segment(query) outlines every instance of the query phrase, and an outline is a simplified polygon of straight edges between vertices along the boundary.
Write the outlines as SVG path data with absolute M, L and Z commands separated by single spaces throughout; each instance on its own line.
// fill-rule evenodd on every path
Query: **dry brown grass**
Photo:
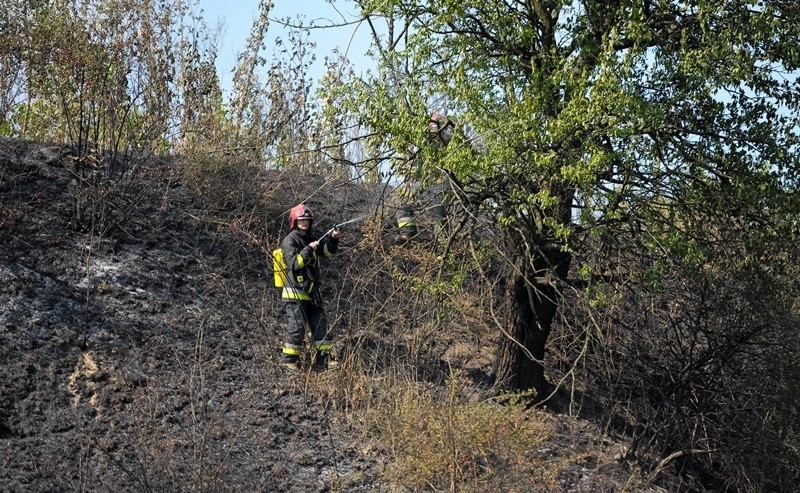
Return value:
M 305 396 L 345 412 L 347 429 L 363 442 L 362 450 L 384 463 L 384 491 L 517 492 L 543 492 L 562 491 L 567 478 L 576 471 L 594 469 L 601 463 L 614 463 L 613 458 L 597 455 L 598 448 L 574 447 L 586 433 L 582 428 L 572 435 L 561 425 L 558 417 L 546 412 L 528 408 L 524 399 L 505 396 L 502 403 L 495 399 L 477 399 L 460 373 L 454 371 L 444 387 L 418 381 L 403 375 L 398 367 L 379 375 L 368 375 L 359 369 L 356 361 L 351 359 L 339 370 L 319 376 L 309 372 L 304 384 Z

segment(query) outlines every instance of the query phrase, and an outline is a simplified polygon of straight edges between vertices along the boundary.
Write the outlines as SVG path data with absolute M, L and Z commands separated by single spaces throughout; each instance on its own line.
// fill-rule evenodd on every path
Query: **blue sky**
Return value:
M 213 27 L 220 21 L 226 26 L 224 37 L 220 46 L 217 66 L 223 88 L 229 89 L 231 72 L 235 64 L 236 56 L 244 47 L 254 18 L 258 10 L 259 0 L 198 0 L 207 24 Z M 302 15 L 305 24 L 329 25 L 353 21 L 356 17 L 353 2 L 338 0 L 331 2 L 323 0 L 274 0 L 274 7 L 269 16 L 271 20 L 268 36 L 269 41 L 265 55 L 269 58 L 272 52 L 270 44 L 276 37 L 287 38 L 288 29 L 273 20 L 288 18 L 295 20 Z M 312 75 L 316 78 L 322 75 L 322 61 L 325 55 L 330 53 L 336 48 L 342 53 L 346 53 L 358 72 L 365 70 L 370 66 L 370 61 L 364 55 L 369 45 L 369 33 L 368 26 L 364 24 L 351 24 L 347 26 L 327 29 L 316 29 L 311 31 L 310 39 L 316 43 L 317 62 Z

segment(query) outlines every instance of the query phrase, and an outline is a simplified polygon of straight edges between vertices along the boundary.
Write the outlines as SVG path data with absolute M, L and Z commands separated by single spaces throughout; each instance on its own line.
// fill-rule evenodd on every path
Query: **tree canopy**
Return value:
M 776 360 L 797 361 L 795 334 L 786 331 L 795 315 L 798 158 L 798 5 L 781 1 L 448 1 L 365 0 L 356 2 L 373 25 L 387 26 L 375 30 L 382 70 L 362 83 L 352 108 L 393 147 L 420 149 L 429 174 L 443 169 L 448 175 L 458 216 L 470 218 L 474 225 L 496 224 L 490 237 L 505 268 L 501 281 L 508 310 L 495 372 L 499 388 L 536 389 L 541 399 L 551 392 L 542 366 L 561 357 L 570 371 L 595 380 L 612 403 L 638 392 L 651 395 L 651 401 L 634 412 L 650 424 L 639 431 L 632 453 L 650 446 L 670 460 L 689 455 L 712 468 L 708 454 L 716 447 L 733 445 L 729 435 L 695 434 L 709 420 L 712 407 L 741 408 L 741 401 L 721 397 L 734 389 L 757 401 L 764 380 L 783 395 L 792 385 L 774 373 Z M 425 122 L 432 109 L 445 112 L 464 129 L 445 150 L 429 144 L 424 137 Z M 766 406 L 749 414 L 723 413 L 715 418 L 738 429 L 771 414 Z M 760 475 L 752 468 L 742 472 L 733 462 L 725 464 L 727 478 Z

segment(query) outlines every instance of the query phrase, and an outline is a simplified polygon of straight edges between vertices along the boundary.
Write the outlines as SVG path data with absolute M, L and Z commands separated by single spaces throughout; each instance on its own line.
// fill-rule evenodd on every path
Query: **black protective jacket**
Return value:
M 338 246 L 338 239 L 333 239 L 328 236 L 319 245 L 316 252 L 308 245 L 317 238 L 311 231 L 305 235 L 301 230 L 295 228 L 285 237 L 281 245 L 284 261 L 288 269 L 287 280 L 283 289 L 281 298 L 285 301 L 313 301 L 318 304 L 322 303 L 319 293 L 319 262 L 318 253 L 328 257 L 336 253 Z

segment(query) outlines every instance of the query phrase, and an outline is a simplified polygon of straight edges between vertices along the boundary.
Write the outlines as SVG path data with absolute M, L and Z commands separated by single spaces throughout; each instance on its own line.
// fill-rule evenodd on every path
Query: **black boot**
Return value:
M 299 359 L 297 356 L 292 356 L 284 354 L 281 358 L 280 362 L 283 367 L 287 370 L 294 372 L 298 371 L 299 367 L 298 363 Z
M 333 369 L 339 367 L 338 361 L 333 358 L 332 357 L 329 352 L 324 351 L 320 351 L 315 354 L 313 365 L 313 369 L 316 371 L 324 371 L 328 369 Z

